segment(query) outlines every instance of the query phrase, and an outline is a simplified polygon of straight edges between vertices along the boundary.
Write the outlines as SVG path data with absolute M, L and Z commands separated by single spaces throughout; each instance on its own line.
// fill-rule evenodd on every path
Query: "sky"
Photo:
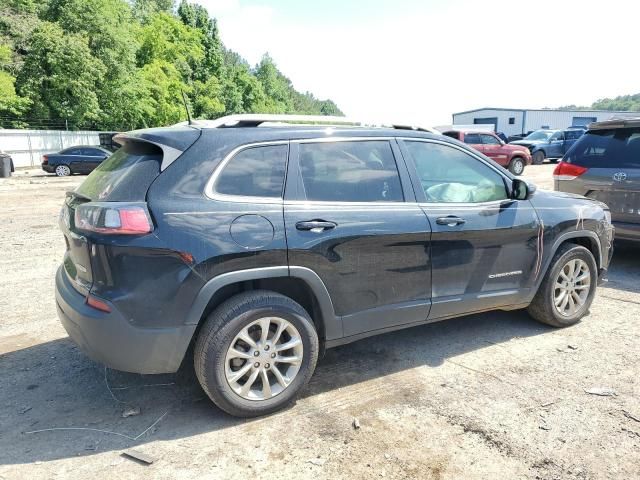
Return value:
M 622 1 L 562 0 L 437 0 L 350 0 L 191 0 L 206 7 L 217 20 L 223 42 L 255 65 L 266 51 L 298 90 L 312 92 L 316 97 L 333 99 L 345 114 L 362 119 L 433 126 L 451 124 L 451 113 L 482 107 L 541 108 L 574 104 L 589 105 L 596 99 L 640 92 L 640 64 L 637 60 L 639 2 L 635 0 Z

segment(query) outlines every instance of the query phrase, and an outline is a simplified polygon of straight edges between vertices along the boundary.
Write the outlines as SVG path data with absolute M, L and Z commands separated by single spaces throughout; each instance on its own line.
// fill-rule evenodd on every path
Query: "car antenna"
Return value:
M 185 109 L 186 111 L 188 122 L 189 125 L 193 125 L 194 123 L 191 117 L 191 113 L 190 112 L 186 95 L 182 89 L 181 88 L 181 92 Z

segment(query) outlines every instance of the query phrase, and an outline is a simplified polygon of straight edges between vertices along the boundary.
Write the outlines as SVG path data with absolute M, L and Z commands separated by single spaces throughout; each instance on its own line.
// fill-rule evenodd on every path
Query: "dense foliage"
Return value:
M 596 110 L 619 111 L 627 111 L 640 112 L 640 93 L 638 94 L 620 96 L 613 98 L 605 98 L 595 101 L 591 106 L 585 107 L 580 107 L 573 105 L 566 106 L 560 108 L 567 109 L 573 109 L 584 110 L 591 109 Z
M 342 113 L 333 101 L 316 99 L 310 92 L 302 93 L 295 90 L 290 80 L 280 72 L 268 53 L 253 69 L 240 55 L 225 48 L 219 36 L 217 24 L 204 7 L 183 0 L 177 5 L 171 0 L 0 0 L 0 127 L 14 127 L 124 130 L 172 124 L 186 119 L 181 91 L 188 96 L 194 118 L 212 118 L 235 113 L 296 113 L 333 115 Z

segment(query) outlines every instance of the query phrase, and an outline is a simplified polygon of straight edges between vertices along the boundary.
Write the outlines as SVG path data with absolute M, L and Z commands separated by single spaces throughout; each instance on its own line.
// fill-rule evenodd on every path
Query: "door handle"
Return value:
M 311 231 L 315 233 L 320 233 L 326 230 L 330 230 L 336 227 L 338 225 L 333 222 L 321 220 L 312 220 L 308 221 L 301 221 L 296 223 L 296 229 L 304 231 Z
M 436 223 L 439 225 L 445 225 L 451 227 L 452 227 L 466 223 L 466 220 L 456 216 L 451 215 L 444 217 L 440 217 L 436 219 Z

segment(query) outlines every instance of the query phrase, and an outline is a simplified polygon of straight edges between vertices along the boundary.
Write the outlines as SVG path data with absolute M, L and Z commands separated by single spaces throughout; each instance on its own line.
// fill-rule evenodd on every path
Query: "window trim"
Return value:
M 506 201 L 515 201 L 509 197 L 510 184 L 511 186 L 512 180 L 500 166 L 487 162 L 474 152 L 448 142 L 445 142 L 433 139 L 405 137 L 397 137 L 401 142 L 402 152 L 409 170 L 412 183 L 414 183 L 414 190 L 418 191 L 421 198 L 417 198 L 417 203 L 421 206 L 433 208 L 434 207 L 458 207 L 477 208 L 498 205 Z M 428 202 L 422 186 L 419 182 L 415 161 L 406 144 L 407 141 L 411 141 L 444 145 L 445 146 L 456 149 L 468 155 L 495 172 L 502 178 L 507 196 L 507 198 L 502 200 L 494 200 L 483 202 L 470 203 L 462 202 L 449 203 L 441 202 Z
M 280 197 L 272 197 L 250 196 L 222 194 L 216 191 L 214 187 L 217 180 L 228 163 L 238 154 L 245 150 L 258 147 L 269 146 L 285 145 L 289 147 L 289 140 L 280 140 L 276 141 L 267 141 L 241 145 L 231 150 L 215 168 L 205 187 L 204 194 L 208 199 L 225 202 L 240 203 L 280 204 L 284 202 L 284 188 L 286 184 L 288 165 L 290 153 L 290 147 L 287 152 L 287 158 L 285 164 L 285 174 L 283 180 L 283 191 Z

